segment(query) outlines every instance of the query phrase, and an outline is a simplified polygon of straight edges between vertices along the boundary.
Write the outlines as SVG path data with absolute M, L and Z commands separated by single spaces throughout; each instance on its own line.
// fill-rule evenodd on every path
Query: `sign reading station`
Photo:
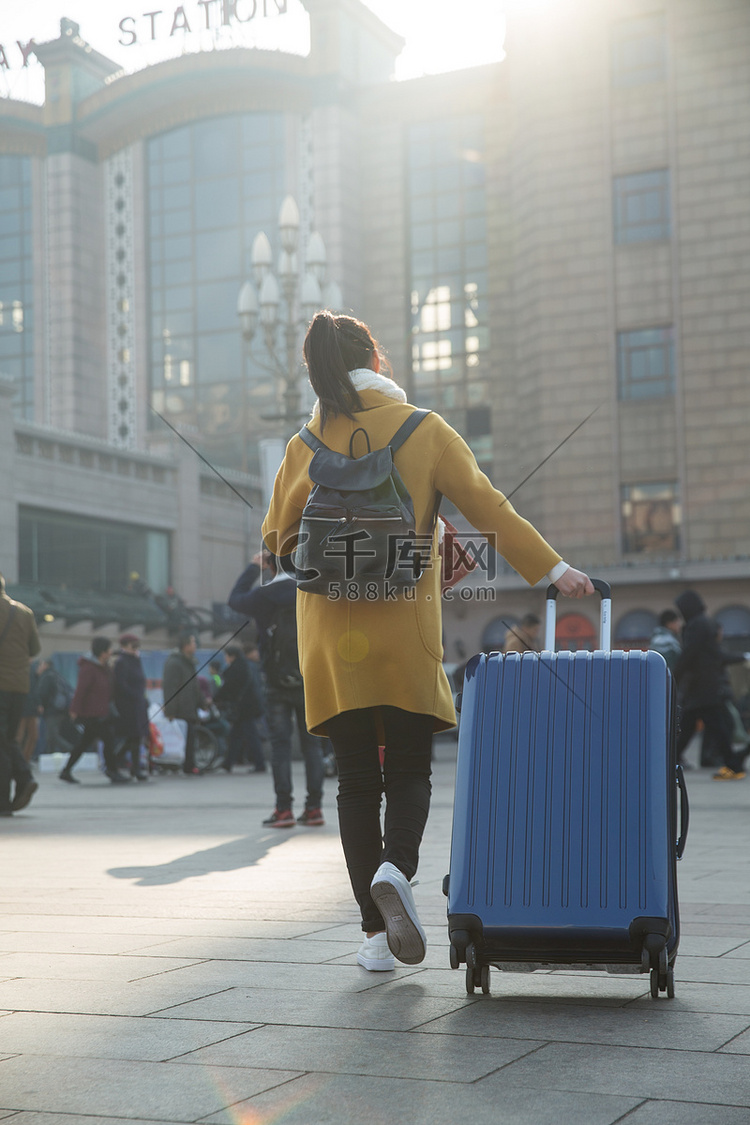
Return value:
M 184 34 L 246 24 L 257 18 L 286 14 L 289 0 L 194 0 L 193 4 L 180 5 L 170 11 L 156 10 L 144 12 L 140 17 L 126 16 L 119 22 L 120 35 L 119 43 L 123 46 L 132 46 L 140 42 L 169 38 L 180 32 Z

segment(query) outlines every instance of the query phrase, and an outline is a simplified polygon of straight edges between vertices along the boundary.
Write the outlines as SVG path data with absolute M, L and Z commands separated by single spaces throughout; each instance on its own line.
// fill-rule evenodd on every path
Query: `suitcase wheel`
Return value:
M 673 999 L 675 995 L 674 975 L 674 971 L 672 967 L 670 967 L 667 972 L 666 991 L 668 999 Z
M 467 966 L 473 969 L 478 967 L 478 960 L 474 943 L 469 943 L 466 947 L 465 953 Z
M 466 975 L 466 990 L 469 995 L 473 994 L 476 987 L 480 987 L 484 995 L 489 994 L 490 990 L 490 965 L 485 965 L 478 967 L 473 967 L 467 964 Z
M 451 943 L 449 951 L 449 955 L 450 967 L 455 970 L 459 968 L 460 962 L 460 957 L 459 952 L 455 945 Z
M 661 992 L 666 992 L 667 999 L 673 999 L 675 994 L 674 969 L 670 966 L 664 972 L 657 969 L 652 969 L 650 975 L 650 994 L 652 998 L 658 999 Z

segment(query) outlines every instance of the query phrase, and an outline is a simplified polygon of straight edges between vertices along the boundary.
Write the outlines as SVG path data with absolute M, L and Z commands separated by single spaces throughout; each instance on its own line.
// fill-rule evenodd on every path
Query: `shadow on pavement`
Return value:
M 167 885 L 211 873 L 230 871 L 253 866 L 260 862 L 272 848 L 291 838 L 275 829 L 275 835 L 271 833 L 259 840 L 253 835 L 182 856 L 168 862 L 151 866 L 133 866 L 108 869 L 107 874 L 115 878 L 135 880 L 134 886 Z

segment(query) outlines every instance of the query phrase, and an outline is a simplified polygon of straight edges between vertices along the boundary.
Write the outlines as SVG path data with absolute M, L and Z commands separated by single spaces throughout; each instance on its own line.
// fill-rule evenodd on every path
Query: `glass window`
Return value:
M 230 277 L 239 278 L 241 270 L 241 247 L 237 238 L 237 233 L 235 229 L 225 230 L 221 229 L 210 233 L 198 233 L 195 237 L 195 262 L 196 280 L 201 281 Z
M 240 202 L 237 178 L 215 179 L 195 182 L 195 216 L 197 229 L 207 230 L 219 227 L 237 227 L 240 216 Z
M 33 319 L 33 292 L 32 239 L 27 232 L 31 231 L 31 198 L 27 185 L 31 174 L 30 157 L 0 155 L 0 370 L 15 383 L 13 409 L 16 416 L 29 420 L 34 418 Z
M 194 165 L 195 174 L 200 177 L 225 177 L 235 175 L 238 165 L 238 138 L 234 130 L 224 128 L 222 121 L 210 120 L 196 123 L 193 127 Z
M 636 86 L 666 79 L 667 51 L 665 18 L 662 12 L 616 22 L 611 28 L 611 69 L 612 85 L 620 87 Z
M 625 554 L 644 553 L 670 555 L 679 551 L 681 515 L 676 482 L 649 482 L 622 486 L 621 512 L 622 516 L 623 550 Z
M 241 368 L 241 350 L 242 340 L 239 332 L 235 327 L 234 331 L 221 333 L 217 332 L 202 334 L 197 337 L 197 350 L 198 370 L 201 384 L 233 381 L 236 377 L 236 372 Z
M 285 113 L 240 113 L 198 122 L 146 142 L 147 195 L 151 254 L 148 269 L 152 318 L 150 386 L 153 404 L 198 428 L 206 455 L 229 465 L 245 443 L 250 457 L 241 464 L 254 470 L 258 442 L 235 442 L 227 437 L 227 426 L 238 432 L 243 424 L 243 383 L 256 413 L 269 409 L 276 387 L 254 394 L 269 381 L 262 364 L 269 362 L 261 332 L 250 350 L 242 347 L 236 310 L 238 293 L 249 272 L 249 252 L 256 234 L 263 229 L 274 240 L 281 201 L 291 186 L 285 160 L 298 130 L 297 118 Z M 224 438 L 212 446 L 209 437 L 221 430 Z M 220 400 L 215 396 L 219 384 L 223 388 Z M 189 342 L 178 351 L 177 341 Z M 165 330 L 169 347 L 165 352 Z
M 670 327 L 617 333 L 617 356 L 618 392 L 620 400 L 640 399 L 666 396 L 674 393 L 674 350 L 673 333 Z
M 153 591 L 161 594 L 169 584 L 168 562 L 169 554 L 169 536 L 167 532 L 83 517 L 76 515 L 22 507 L 19 511 L 19 581 L 65 587 L 72 590 L 88 590 L 115 594 L 126 592 L 132 571 L 137 571 Z
M 669 174 L 668 169 L 614 177 L 614 241 L 619 244 L 666 239 L 670 238 L 670 219 Z
M 484 118 L 480 115 L 461 115 L 447 121 L 424 122 L 411 127 L 407 135 L 407 200 L 411 234 L 412 376 L 422 398 L 446 413 L 453 425 L 467 436 L 470 423 L 475 429 L 472 439 L 478 456 L 490 460 L 492 441 L 488 428 L 476 432 L 477 419 L 466 414 L 465 388 L 489 342 L 484 309 L 479 299 L 479 276 L 486 291 L 486 195 L 484 187 Z

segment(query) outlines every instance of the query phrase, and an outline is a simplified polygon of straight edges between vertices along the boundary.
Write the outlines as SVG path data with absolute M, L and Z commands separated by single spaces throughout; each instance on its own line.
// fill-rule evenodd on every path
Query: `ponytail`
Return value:
M 379 348 L 366 325 L 352 317 L 335 315 L 327 310 L 316 313 L 309 327 L 304 343 L 303 350 L 311 384 L 319 399 L 321 428 L 325 427 L 327 420 L 342 415 L 353 420 L 355 412 L 362 411 L 364 406 L 358 393 L 352 383 L 349 372 L 358 368 L 371 366 L 373 356 Z

